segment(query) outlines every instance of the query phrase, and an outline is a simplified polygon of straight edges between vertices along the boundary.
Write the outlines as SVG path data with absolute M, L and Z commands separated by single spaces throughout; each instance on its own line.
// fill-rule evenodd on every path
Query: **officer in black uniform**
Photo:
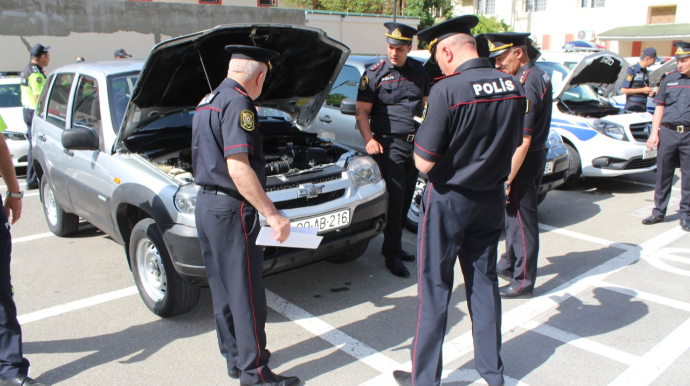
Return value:
M 498 290 L 502 298 L 531 297 L 537 276 L 537 261 L 539 249 L 539 234 L 537 210 L 537 195 L 545 167 L 546 157 L 545 143 L 548 137 L 552 112 L 552 87 L 550 77 L 535 64 L 528 54 L 528 46 L 532 44 L 528 39 L 529 33 L 500 33 L 498 34 L 485 34 L 488 44 L 489 57 L 494 58 L 496 69 L 515 75 L 523 86 L 528 101 L 528 107 L 522 131 L 522 143 L 513 156 L 511 172 L 505 184 L 506 195 L 509 197 L 506 209 L 506 251 L 497 264 L 497 273 L 511 282 Z
M 646 112 L 647 97 L 654 97 L 654 91 L 649 85 L 649 74 L 647 68 L 655 63 L 657 56 L 656 48 L 649 47 L 644 49 L 639 62 L 633 66 L 627 68 L 627 76 L 621 86 L 621 93 L 626 94 L 626 100 L 625 109 L 630 111 L 639 112 Z
M 642 224 L 649 225 L 663 221 L 670 197 L 671 187 L 676 166 L 680 160 L 681 178 L 681 197 L 679 214 L 681 229 L 690 232 L 690 42 L 677 42 L 673 44 L 677 48 L 675 55 L 677 62 L 677 70 L 668 74 L 662 82 L 654 100 L 657 104 L 652 123 L 653 127 L 652 132 L 647 142 L 647 148 L 652 149 L 658 146 L 657 163 L 657 176 L 654 199 L 656 204 L 651 216 L 642 220 Z
M 385 257 L 385 266 L 396 276 L 409 277 L 409 272 L 401 261 L 415 261 L 415 256 L 404 251 L 401 244 L 403 224 L 412 199 L 418 174 L 412 156 L 414 136 L 419 123 L 414 118 L 421 119 L 424 104 L 429 94 L 430 83 L 426 71 L 421 63 L 407 56 L 410 51 L 413 38 L 417 33 L 416 29 L 401 23 L 387 22 L 387 57 L 366 70 L 360 81 L 356 111 L 356 120 L 369 154 L 375 155 L 382 172 L 389 193 L 388 220 L 384 235 L 382 252 Z
M 264 284 L 262 279 L 263 259 L 262 247 L 255 244 L 260 228 L 259 213 L 265 216 L 267 224 L 276 232 L 276 240 L 281 242 L 288 238 L 291 223 L 278 212 L 265 193 L 265 161 L 262 142 L 262 134 L 257 121 L 257 112 L 252 101 L 260 95 L 270 62 L 279 56 L 277 52 L 257 47 L 232 45 L 224 47 L 231 55 L 227 78 L 211 93 L 205 96 L 197 107 L 193 121 L 192 155 L 195 180 L 201 188 L 197 196 L 195 215 L 198 234 L 211 292 L 220 350 L 227 361 L 229 377 L 241 380 L 241 385 L 266 385 L 287 386 L 300 384 L 297 377 L 283 377 L 272 373 L 268 366 L 269 355 L 265 348 L 266 344 L 265 325 L 267 309 Z
M 499 354 L 501 346 L 501 304 L 496 273 L 497 247 L 504 225 L 506 199 L 504 185 L 511 170 L 511 158 L 520 142 L 526 102 L 522 85 L 512 76 L 492 68 L 488 59 L 478 57 L 475 40 L 469 31 L 479 22 L 475 15 L 465 15 L 433 26 L 419 33 L 419 38 L 428 42 L 432 56 L 446 76 L 438 80 L 431 90 L 424 119 L 415 139 L 415 161 L 419 171 L 427 173 L 429 181 L 422 200 L 418 234 L 418 293 L 419 299 L 418 322 L 412 346 L 412 373 L 395 371 L 393 375 L 399 385 L 440 386 L 442 370 L 442 347 L 447 325 L 447 311 L 453 285 L 454 265 L 459 258 L 463 274 L 468 306 L 472 322 L 476 369 L 490 386 L 503 385 L 503 365 Z

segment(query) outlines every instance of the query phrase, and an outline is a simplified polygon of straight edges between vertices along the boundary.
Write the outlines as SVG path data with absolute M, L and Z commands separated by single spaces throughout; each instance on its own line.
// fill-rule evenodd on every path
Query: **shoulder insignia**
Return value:
M 381 67 L 385 61 L 383 60 L 385 59 L 381 59 L 377 64 L 373 65 L 370 69 L 370 71 L 374 71 Z
M 475 98 L 514 93 L 517 89 L 513 79 L 507 78 L 491 78 L 489 79 L 485 79 L 469 82 L 474 94 Z
M 218 93 L 219 92 L 212 92 L 214 93 L 207 94 L 199 103 L 197 107 L 207 104 L 211 103 L 212 101 Z
M 626 81 L 630 82 L 631 81 L 633 80 L 634 76 L 632 74 L 628 74 L 626 77 Z
M 428 104 L 429 103 L 425 102 L 423 112 L 421 119 L 421 122 L 425 122 L 423 121 L 425 120 L 428 108 Z
M 37 77 L 36 80 L 37 83 L 42 83 L 43 79 L 42 77 Z
M 442 76 L 443 77 L 438 77 L 433 80 L 432 84 L 435 84 L 439 82 L 444 79 L 457 75 L 458 75 L 462 72 L 459 72 L 448 75 Z
M 242 110 L 240 114 L 240 126 L 247 131 L 251 131 L 254 130 L 255 126 L 255 116 L 253 112 L 249 110 Z
M 369 78 L 365 75 L 363 75 L 360 80 L 359 86 L 359 90 L 365 90 L 368 86 L 369 82 Z

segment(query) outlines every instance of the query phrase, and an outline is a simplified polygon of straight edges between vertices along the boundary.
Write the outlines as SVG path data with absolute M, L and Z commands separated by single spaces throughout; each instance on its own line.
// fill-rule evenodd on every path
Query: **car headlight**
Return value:
M 590 126 L 598 132 L 605 135 L 617 140 L 627 140 L 623 127 L 614 123 L 603 121 L 597 119 L 590 123 Z
M 563 146 L 563 141 L 561 136 L 553 130 L 549 130 L 549 132 L 547 142 L 547 147 L 550 148 L 554 148 L 558 147 Z
M 349 159 L 348 170 L 354 183 L 357 188 L 367 184 L 374 184 L 379 182 L 382 177 L 377 163 L 369 156 L 355 156 Z
M 177 210 L 182 213 L 189 214 L 193 214 L 195 210 L 197 194 L 199 190 L 199 186 L 194 183 L 184 185 L 180 186 L 174 197 L 174 203 Z
M 14 140 L 18 141 L 23 140 L 23 141 L 27 140 L 27 135 L 24 133 L 8 131 L 3 131 L 3 135 L 6 140 Z

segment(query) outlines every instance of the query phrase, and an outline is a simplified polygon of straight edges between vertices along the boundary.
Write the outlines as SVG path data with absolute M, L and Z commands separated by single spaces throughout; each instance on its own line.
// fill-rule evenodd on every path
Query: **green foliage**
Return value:
M 287 7 L 294 8 L 329 11 L 336 12 L 355 13 L 378 14 L 392 14 L 392 3 L 388 0 L 284 0 L 283 4 Z
M 472 31 L 473 34 L 488 33 L 492 33 L 511 32 L 512 30 L 509 25 L 505 23 L 503 19 L 498 20 L 496 16 L 487 17 L 479 14 L 479 23 Z
M 418 29 L 421 30 L 453 17 L 453 6 L 451 0 L 408 0 L 406 3 L 406 7 L 404 10 L 404 16 L 420 17 L 420 24 Z
M 337 93 L 333 93 L 329 94 L 326 100 L 326 105 L 337 107 L 340 107 L 341 102 L 345 99 L 347 98 L 347 96 L 343 94 Z

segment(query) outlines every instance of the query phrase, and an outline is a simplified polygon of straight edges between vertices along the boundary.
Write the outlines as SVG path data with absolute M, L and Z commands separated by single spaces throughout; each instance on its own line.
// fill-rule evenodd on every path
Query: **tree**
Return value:
M 507 24 L 502 20 L 504 19 L 498 20 L 496 16 L 487 17 L 479 14 L 479 22 L 477 26 L 471 30 L 474 35 L 482 33 L 492 33 L 511 32 L 512 28 Z
M 379 14 L 392 14 L 392 0 L 284 0 L 285 7 L 337 12 L 356 13 Z
M 453 17 L 453 6 L 451 0 L 406 0 L 406 6 L 403 11 L 405 16 L 412 16 L 420 18 L 420 23 L 418 29 L 421 30 Z

